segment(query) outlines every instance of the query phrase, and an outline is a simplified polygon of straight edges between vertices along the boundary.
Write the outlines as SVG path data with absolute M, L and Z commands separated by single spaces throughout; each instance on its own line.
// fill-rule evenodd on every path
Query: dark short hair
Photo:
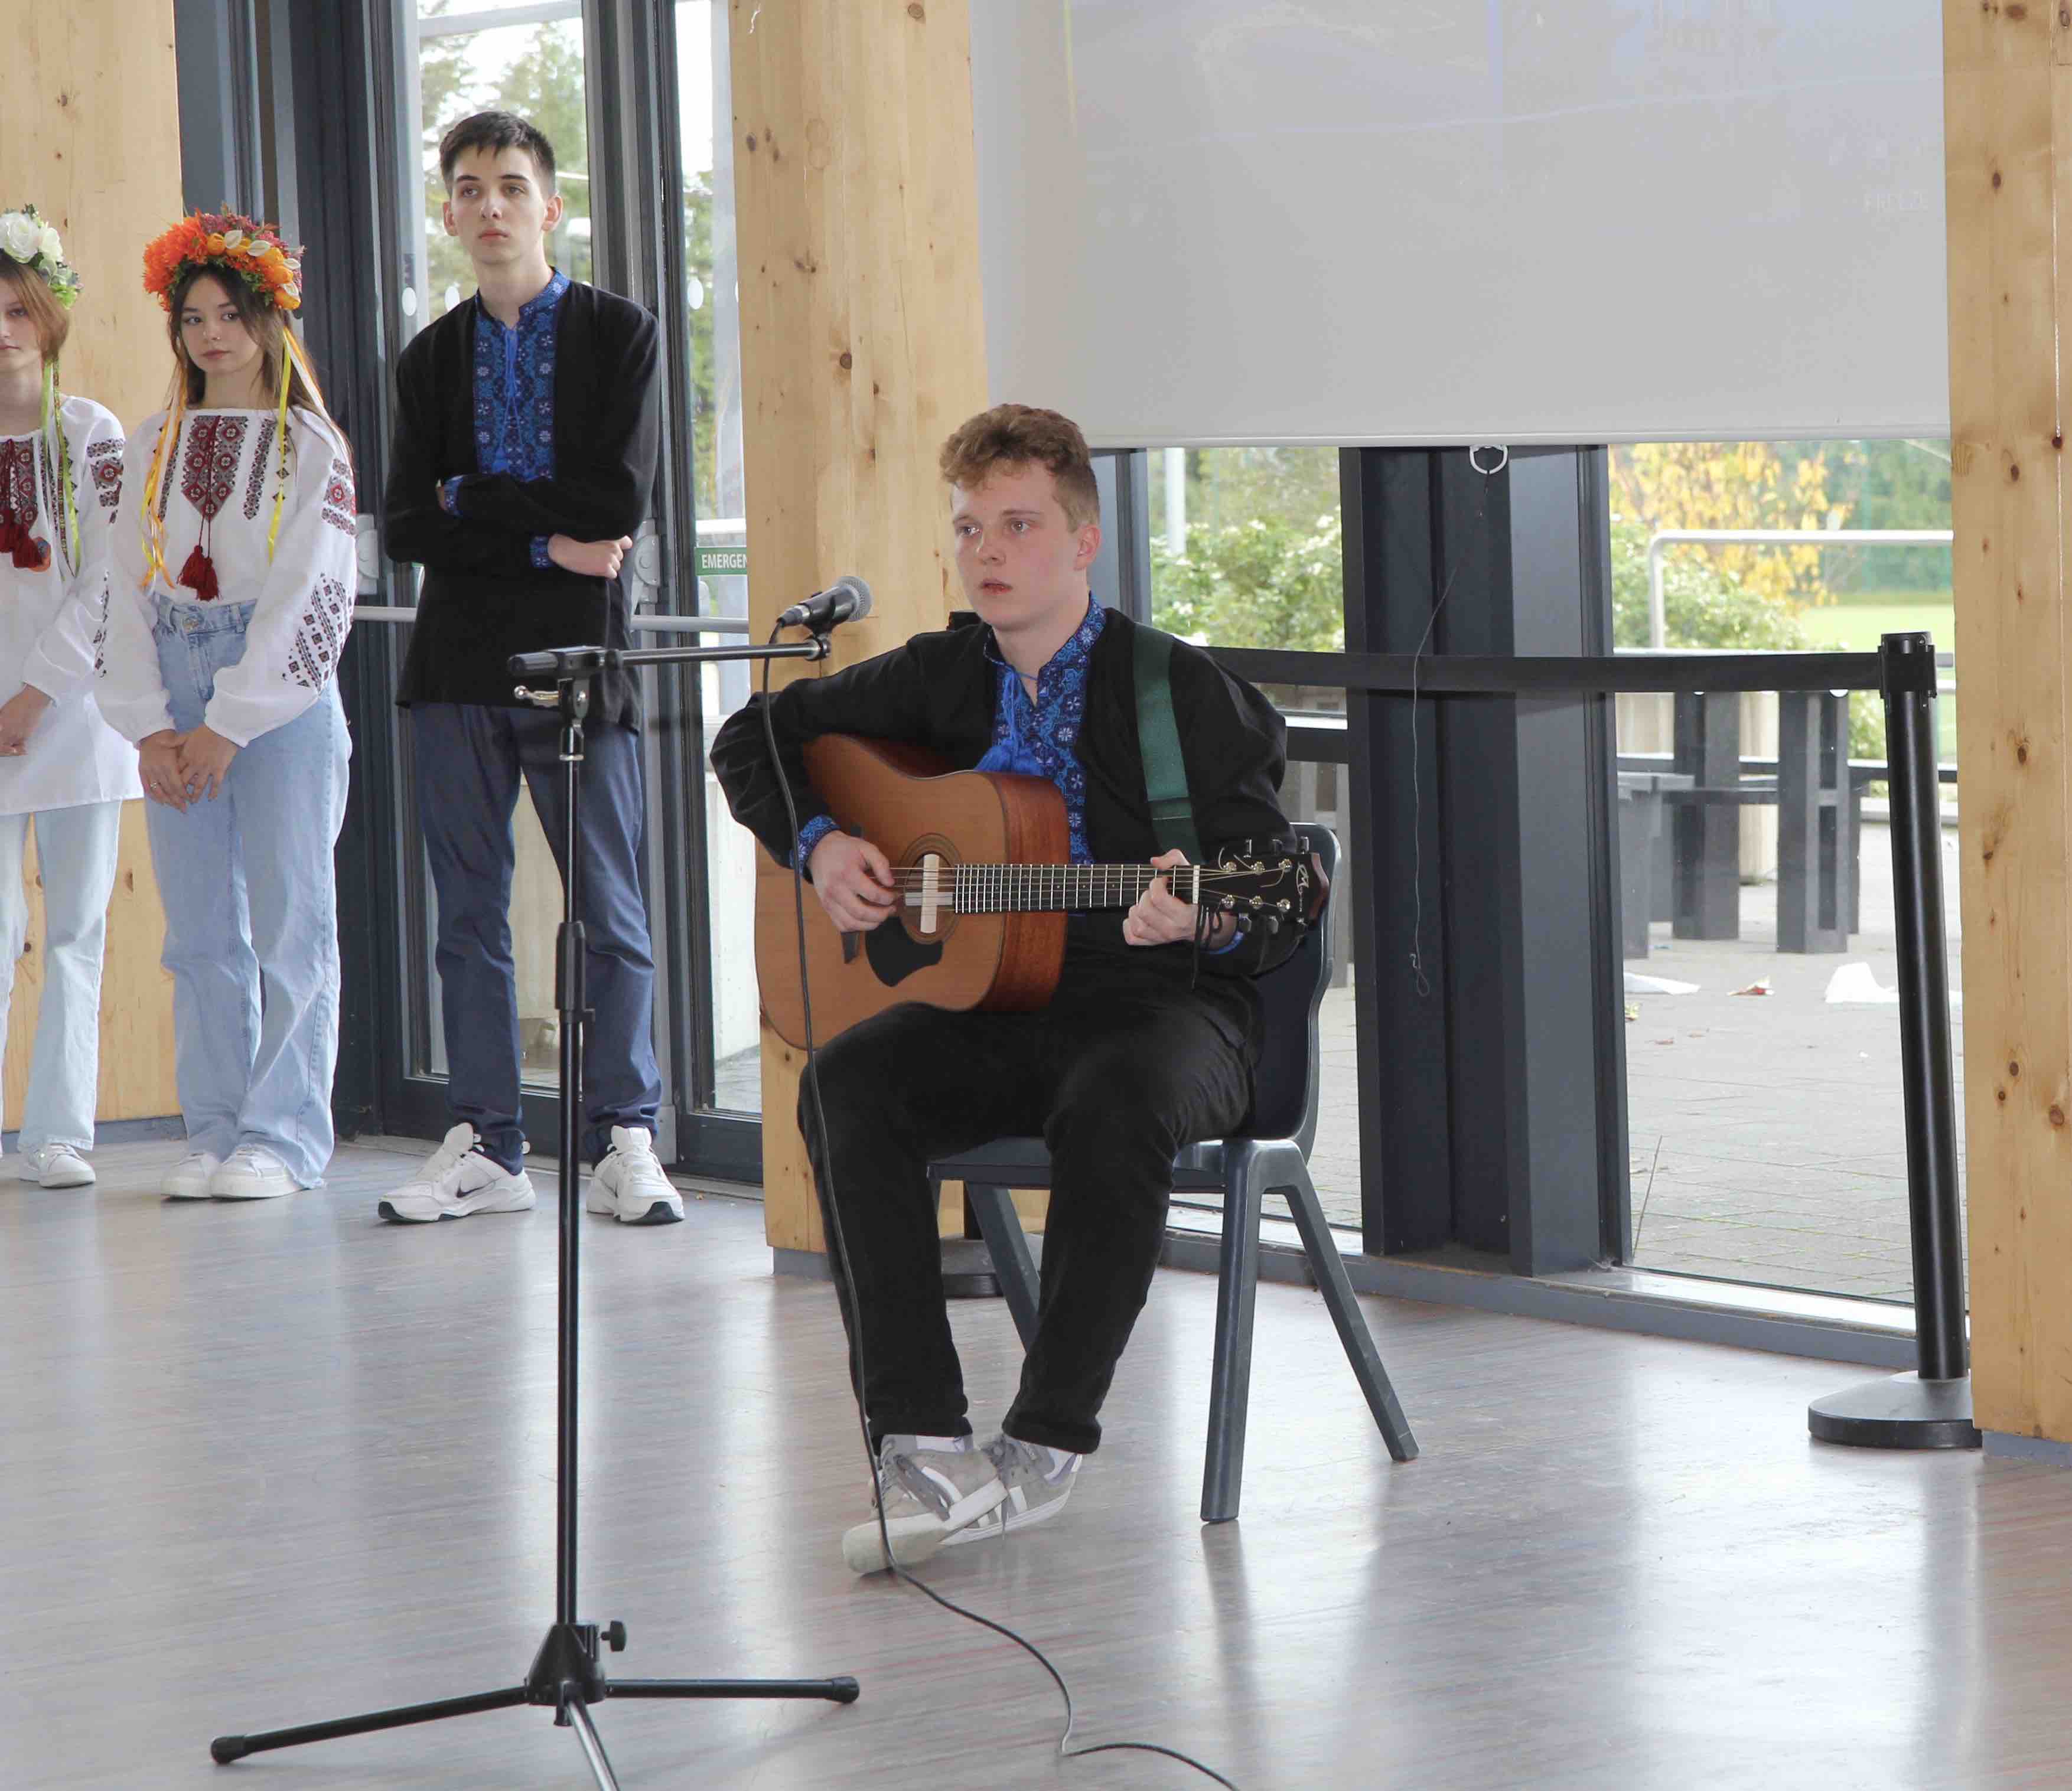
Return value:
M 543 193 L 551 196 L 557 190 L 556 160 L 553 146 L 545 134 L 530 121 L 512 113 L 488 110 L 471 115 L 450 127 L 441 139 L 439 153 L 442 176 L 449 192 L 453 186 L 455 166 L 460 156 L 473 150 L 499 152 L 514 148 L 524 150 L 533 162 Z
M 1079 425 L 1055 411 L 1005 403 L 967 420 L 944 443 L 938 462 L 941 475 L 949 484 L 970 490 L 981 484 L 999 467 L 1041 464 L 1052 474 L 1057 494 L 1070 526 L 1076 529 L 1100 520 L 1099 493 L 1087 446 Z

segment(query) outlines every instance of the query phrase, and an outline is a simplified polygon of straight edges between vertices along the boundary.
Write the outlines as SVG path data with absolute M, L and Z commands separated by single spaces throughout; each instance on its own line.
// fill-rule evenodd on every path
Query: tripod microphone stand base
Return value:
M 557 1726 L 574 1727 L 601 1791 L 618 1791 L 618 1784 L 589 1713 L 589 1706 L 608 1698 L 633 1699 L 820 1699 L 846 1705 L 859 1697 L 858 1682 L 852 1677 L 794 1680 L 609 1680 L 601 1670 L 597 1653 L 601 1638 L 615 1652 L 625 1646 L 626 1632 L 622 1623 L 603 1627 L 589 1624 L 556 1624 L 549 1630 L 523 1685 L 271 1731 L 216 1737 L 211 1744 L 212 1757 L 224 1765 L 253 1753 L 524 1705 L 554 1709 Z
M 259 1752 L 519 1706 L 552 1708 L 557 1727 L 574 1727 L 600 1791 L 619 1791 L 618 1783 L 590 1717 L 589 1707 L 608 1698 L 646 1699 L 816 1699 L 845 1704 L 857 1701 L 860 1687 L 853 1677 L 790 1680 L 609 1680 L 598 1665 L 599 1641 L 617 1653 L 627 1642 L 623 1623 L 600 1626 L 577 1621 L 578 1267 L 583 1212 L 578 1187 L 583 1037 L 587 1020 L 585 932 L 581 917 L 581 779 L 591 681 L 602 672 L 625 665 L 762 657 L 825 657 L 828 643 L 818 635 L 811 643 L 761 648 L 664 650 L 633 655 L 588 646 L 514 656 L 508 668 L 515 676 L 551 676 L 557 686 L 553 695 L 519 687 L 520 700 L 558 712 L 561 721 L 563 914 L 557 943 L 557 1008 L 561 1029 L 556 1613 L 524 1683 L 514 1686 L 271 1731 L 216 1737 L 210 1753 L 220 1765 Z

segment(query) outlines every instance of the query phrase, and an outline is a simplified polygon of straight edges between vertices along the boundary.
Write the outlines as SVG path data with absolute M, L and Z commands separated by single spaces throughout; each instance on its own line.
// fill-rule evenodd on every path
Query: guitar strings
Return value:
M 852 1379 L 860 1435 L 869 1469 L 882 1555 L 896 1579 L 923 1593 L 939 1607 L 1012 1642 L 1029 1654 L 1054 1682 L 1064 1705 L 1065 1721 L 1055 1750 L 1060 1758 L 1074 1759 L 1108 1751 L 1134 1751 L 1160 1756 L 1190 1767 L 1227 1791 L 1241 1791 L 1235 1783 L 1198 1760 L 1176 1748 L 1151 1742 L 1123 1740 L 1071 1746 L 1077 1715 L 1068 1682 L 1042 1650 L 1015 1630 L 951 1600 L 913 1575 L 894 1559 L 886 1526 L 877 1456 L 871 1445 L 865 1395 L 866 1370 L 858 1325 L 849 1326 Z M 826 1185 L 816 1175 L 815 1184 L 833 1270 L 841 1278 L 847 1309 L 856 1312 L 855 1283 L 838 1210 L 832 1196 L 834 1172 L 821 1106 L 812 1017 L 805 915 L 804 868 L 793 851 L 791 871 L 805 1053 L 802 1076 Z M 800 828 L 795 799 L 776 739 L 771 711 L 770 660 L 763 661 L 761 717 L 767 751 L 783 799 L 791 838 L 796 842 Z M 768 641 L 774 644 L 781 629 L 773 628 Z

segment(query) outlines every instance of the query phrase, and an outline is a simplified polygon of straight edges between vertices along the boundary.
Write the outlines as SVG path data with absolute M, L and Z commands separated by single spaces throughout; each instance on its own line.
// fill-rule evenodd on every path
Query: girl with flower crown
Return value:
M 163 962 L 175 979 L 175 1071 L 191 1151 L 163 1185 L 170 1199 L 256 1199 L 286 1194 L 319 1181 L 334 1145 L 330 1098 L 337 1049 L 339 968 L 332 850 L 344 813 L 350 744 L 335 676 L 356 585 L 355 491 L 350 456 L 288 321 L 301 299 L 299 257 L 269 228 L 227 212 L 183 219 L 146 249 L 145 284 L 167 310 L 175 368 L 169 405 L 129 438 L 130 479 L 117 523 L 101 711 L 138 749 L 153 856 L 166 918 Z
M 59 389 L 59 364 L 79 285 L 56 229 L 29 207 L 0 213 L 0 1046 L 29 915 L 23 857 L 32 822 L 44 901 L 43 990 L 20 1133 L 19 1176 L 51 1189 L 88 1185 L 97 1090 L 99 998 L 106 913 L 117 871 L 121 801 L 139 794 L 134 752 L 101 717 L 93 676 L 107 615 L 109 551 L 121 482 L 123 437 L 118 421 L 99 405 Z

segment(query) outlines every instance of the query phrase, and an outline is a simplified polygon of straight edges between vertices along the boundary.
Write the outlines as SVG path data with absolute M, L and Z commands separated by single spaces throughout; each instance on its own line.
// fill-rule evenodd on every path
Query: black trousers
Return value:
M 893 1008 L 849 1029 L 819 1052 L 818 1078 L 826 1119 L 825 1156 L 810 1112 L 811 1081 L 803 1086 L 799 1113 L 824 1201 L 836 1209 L 854 1283 L 853 1306 L 838 1275 L 855 1378 L 874 1440 L 892 1432 L 959 1436 L 971 1432 L 962 1375 L 944 1304 L 938 1220 L 925 1170 L 931 1159 L 1006 1136 L 1042 1136 L 1053 1158 L 1054 1181 L 1044 1237 L 1038 1331 L 1004 1428 L 1021 1440 L 1084 1453 L 1099 1445 L 1099 1412 L 1155 1270 L 1163 1235 L 1174 1156 L 1183 1144 L 1226 1135 L 1241 1123 L 1250 1106 L 1252 1054 L 1241 1028 L 1198 995 L 1165 979 L 1110 976 L 1070 961 L 1059 993 L 1047 1009 L 1029 1014 L 952 1013 L 914 1004 Z

